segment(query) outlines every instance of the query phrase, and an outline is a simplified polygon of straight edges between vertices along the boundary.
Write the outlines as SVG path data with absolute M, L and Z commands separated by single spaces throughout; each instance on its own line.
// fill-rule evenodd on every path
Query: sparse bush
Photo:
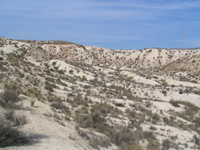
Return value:
M 160 118 L 159 114 L 155 113 L 154 113 L 152 117 L 153 121 L 153 123 L 155 123 L 159 121 L 160 119 Z
M 114 115 L 122 113 L 119 109 L 107 104 L 108 103 L 98 103 L 95 105 L 93 105 L 92 109 L 91 107 L 91 112 L 99 112 L 104 116 L 105 116 L 110 113 L 112 115 Z
M 101 137 L 93 136 L 89 139 L 89 142 L 90 146 L 96 149 L 99 149 L 99 145 L 101 147 L 108 147 L 110 145 L 110 141 L 109 138 L 105 137 Z
M 170 103 L 175 107 L 180 107 L 180 106 L 178 101 L 171 100 Z
M 152 126 L 151 125 L 149 129 L 153 131 L 158 130 L 154 127 Z
M 109 135 L 112 140 L 112 142 L 119 146 L 124 144 L 128 144 L 129 145 L 133 142 L 135 141 L 135 137 L 133 131 L 131 130 L 127 127 L 122 126 L 117 129 L 112 129 L 109 134 Z
M 52 64 L 54 67 L 56 65 L 56 61 L 55 60 Z
M 195 84 L 197 84 L 199 82 L 195 80 L 190 81 Z
M 151 140 L 155 140 L 156 138 L 153 133 L 153 132 L 152 132 L 147 131 L 143 132 L 143 137 L 148 140 L 151 141 Z
M 132 144 L 127 146 L 126 149 L 129 150 L 144 150 L 142 146 L 138 143 L 136 143 L 136 142 Z M 123 148 L 119 150 L 125 150 Z
M 32 100 L 31 103 L 32 108 L 33 107 L 35 103 L 35 100 Z
M 0 147 L 15 146 L 29 144 L 30 142 L 30 140 L 17 129 L 16 126 L 14 126 L 7 122 L 2 118 L 0 118 Z
M 72 93 L 67 94 L 71 97 L 74 97 L 71 99 L 67 101 L 73 106 L 71 107 L 77 107 L 81 105 L 85 105 L 83 104 L 87 103 L 87 99 L 86 101 L 80 94 L 75 95 Z
M 70 111 L 69 107 L 65 106 L 67 105 L 62 104 L 62 102 L 59 101 L 55 102 L 54 102 L 50 105 L 56 109 L 61 110 L 64 114 L 71 115 L 71 111 Z
M 133 118 L 137 116 L 137 114 L 135 110 L 126 109 L 126 113 L 127 113 L 129 117 Z
M 45 80 L 49 81 L 53 83 L 55 83 L 55 79 L 50 77 L 45 77 Z
M 53 102 L 60 102 L 61 100 L 62 99 L 56 96 L 48 96 L 48 101 Z
M 73 74 L 73 70 L 69 70 L 69 74 Z
M 196 90 L 195 89 L 194 94 L 200 95 L 200 90 Z
M 81 130 L 81 128 L 77 128 L 78 134 L 88 140 L 89 140 L 89 145 L 94 148 L 97 149 L 99 149 L 99 147 L 106 147 L 110 146 L 110 139 L 107 137 L 102 135 L 98 135 L 94 134 L 94 132 L 85 130 Z
M 194 120 L 194 116 L 199 112 L 200 108 L 195 105 L 188 102 L 179 101 L 177 102 L 185 106 L 185 112 L 184 113 L 180 113 L 178 114 L 179 116 L 180 117 L 184 119 L 192 122 L 197 123 L 196 125 L 198 125 L 198 121 L 197 122 L 195 118 Z
M 6 113 L 5 115 L 7 120 L 9 120 L 13 122 L 14 122 L 15 125 L 21 125 L 19 126 L 26 124 L 27 124 L 27 120 L 25 116 L 24 115 L 20 115 L 16 113 L 17 112 L 13 110 L 11 111 Z
M 84 76 L 82 76 L 81 80 L 83 81 L 87 81 L 87 78 Z
M 163 90 L 162 93 L 165 97 L 167 95 L 167 91 L 165 90 Z
M 160 150 L 160 143 L 158 141 L 154 140 L 148 140 L 147 150 Z
M 200 138 L 196 135 L 193 136 L 194 142 L 195 144 L 200 145 Z
M 184 91 L 181 89 L 179 90 L 179 94 L 183 94 Z
M 163 79 L 161 79 L 161 84 L 164 86 L 168 86 L 168 83 Z
M 13 90 L 5 90 L 3 97 L 4 101 L 8 102 L 6 103 L 12 102 L 10 103 L 15 102 L 19 101 L 18 100 L 18 98 L 17 98 L 19 94 L 18 95 L 17 91 Z
M 164 117 L 163 120 L 165 123 L 165 124 L 169 124 L 170 121 L 169 120 L 167 117 Z
M 29 88 L 27 91 L 27 96 L 31 97 L 35 97 L 38 98 L 42 95 L 41 94 L 36 88 Z
M 193 60 L 192 63 L 195 63 L 196 61 L 197 60 Z
M 190 82 L 191 81 L 187 78 L 182 76 L 180 77 L 180 81 L 186 82 Z
M 121 126 L 116 128 L 111 128 L 110 132 L 108 133 L 108 137 L 110 137 L 110 138 L 114 144 L 118 145 L 121 149 L 135 150 L 137 148 L 142 149 L 142 147 L 138 144 L 140 140 L 144 139 L 148 140 L 151 145 L 149 145 L 149 149 L 151 148 L 152 150 L 153 146 L 157 145 L 158 148 L 159 146 L 159 144 L 156 139 L 152 132 L 143 132 L 141 128 L 139 128 L 135 131 L 134 131 L 129 128 L 125 126 Z
M 105 118 L 102 116 L 101 115 L 99 112 L 96 112 L 88 114 L 82 114 L 81 116 L 80 112 L 75 111 L 77 112 L 76 113 L 75 120 L 79 123 L 80 127 L 87 128 L 85 127 L 89 128 L 88 127 L 95 129 L 96 129 L 96 131 L 103 133 L 105 133 L 109 127 L 109 126 L 106 122 Z
M 169 149 L 171 145 L 171 141 L 167 139 L 163 141 L 162 144 L 162 150 L 169 150 Z
M 0 102 L 1 105 L 5 107 L 9 107 L 13 106 L 14 103 L 18 102 L 19 99 L 18 98 L 19 93 L 15 90 L 11 89 L 6 89 L 4 92 L 3 97 L 2 95 L 2 100 L 4 100 Z
M 66 72 L 63 70 L 59 70 L 58 73 L 60 74 L 64 74 Z
M 56 81 L 56 83 L 66 87 L 69 86 L 67 84 L 63 82 L 58 78 Z
M 45 83 L 45 89 L 51 92 L 55 91 L 53 89 L 53 88 L 57 88 L 57 86 L 56 85 L 51 83 L 47 81 Z
M 149 108 L 153 105 L 152 104 L 150 101 L 146 101 L 145 104 L 146 107 Z
M 115 103 L 115 106 L 120 107 L 124 107 L 124 104 L 122 103 Z

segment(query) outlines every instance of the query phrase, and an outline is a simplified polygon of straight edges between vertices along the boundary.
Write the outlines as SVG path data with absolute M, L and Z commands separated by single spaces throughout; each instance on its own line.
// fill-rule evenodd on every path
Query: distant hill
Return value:
M 76 44 L 71 42 L 59 41 L 44 41 L 12 40 L 4 38 L 0 38 L 0 149 L 9 150 L 93 150 L 164 150 L 185 149 L 196 150 L 200 148 L 200 49 L 187 49 L 181 50 L 175 49 L 153 48 L 147 48 L 140 50 L 116 50 Z

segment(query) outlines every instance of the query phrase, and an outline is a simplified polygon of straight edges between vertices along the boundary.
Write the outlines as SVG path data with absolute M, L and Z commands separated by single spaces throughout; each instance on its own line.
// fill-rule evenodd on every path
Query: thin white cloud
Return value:
M 188 46 L 193 47 L 200 47 L 200 38 L 192 38 L 191 40 L 191 38 L 185 42 L 189 43 L 188 44 Z
M 150 19 L 162 16 L 171 11 L 179 11 L 181 10 L 200 7 L 200 2 L 193 1 L 191 2 L 180 2 L 162 3 L 164 2 L 157 3 L 153 3 L 149 1 L 148 2 L 140 1 L 108 1 L 110 2 L 101 1 L 87 0 L 83 1 L 79 0 L 73 1 L 48 1 L 44 0 L 42 1 L 36 1 L 28 3 L 25 3 L 26 7 L 19 7 L 19 5 L 13 5 L 9 6 L 10 8 L 10 12 L 6 11 L 4 8 L 0 8 L 4 14 L 16 12 L 14 13 L 18 14 L 23 15 L 29 15 L 29 17 L 50 18 L 88 18 L 111 19 L 121 19 L 125 18 L 132 17 L 132 19 Z M 29 14 L 24 14 L 24 12 L 30 12 Z

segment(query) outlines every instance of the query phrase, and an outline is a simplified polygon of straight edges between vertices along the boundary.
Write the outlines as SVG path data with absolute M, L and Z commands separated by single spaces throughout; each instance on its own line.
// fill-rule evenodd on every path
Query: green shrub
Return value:
M 129 150 L 144 150 L 142 146 L 138 143 L 136 143 L 136 142 L 132 144 L 127 146 L 126 149 Z M 122 148 L 121 150 L 123 150 Z
M 14 103 L 18 102 L 19 99 L 18 98 L 19 93 L 15 90 L 5 90 L 3 96 L 2 95 L 3 101 L 1 101 L 1 105 L 3 105 L 5 107 L 9 107 L 13 106 Z
M 160 150 L 160 143 L 158 141 L 154 140 L 148 140 L 147 150 Z
M 149 129 L 153 131 L 157 130 L 157 128 L 153 126 L 152 127 L 151 125 Z
M 170 121 L 169 120 L 167 117 L 164 117 L 163 120 L 165 123 L 165 124 L 169 124 Z
M 180 102 L 176 101 L 171 100 L 170 103 L 175 107 L 180 107 L 179 103 Z
M 110 146 L 110 139 L 108 137 L 101 135 L 97 135 L 93 133 L 95 132 L 89 131 L 85 130 L 87 131 L 82 130 L 78 127 L 79 128 L 76 128 L 78 132 L 78 134 L 86 139 L 90 140 L 89 141 L 89 145 L 94 148 L 97 149 L 101 149 L 98 147 L 106 147 Z
M 50 82 L 55 83 L 55 79 L 50 77 L 45 77 L 45 80 Z
M 115 106 L 120 107 L 124 107 L 124 104 L 122 103 L 115 103 Z
M 169 149 L 171 145 L 171 141 L 167 139 L 163 141 L 162 144 L 162 150 L 169 150 Z
M 179 103 L 185 106 L 185 112 L 183 113 L 178 113 L 179 117 L 180 117 L 186 120 L 191 121 L 195 123 L 195 121 L 197 126 L 199 124 L 194 117 L 198 112 L 200 109 L 200 108 L 195 105 L 188 102 L 179 101 L 178 103 Z
M 94 105 L 93 105 L 91 109 L 91 113 L 95 112 L 99 112 L 104 116 L 109 115 L 107 114 L 111 114 L 113 116 L 120 115 L 122 112 L 117 108 L 110 105 L 106 103 L 98 103 Z
M 107 125 L 106 122 L 106 121 L 104 117 L 103 118 L 99 112 L 96 112 L 88 114 L 84 114 L 80 115 L 82 114 L 76 112 L 75 120 L 79 123 L 80 127 L 87 128 L 85 127 L 90 128 L 92 128 L 99 132 L 104 133 L 106 132 L 109 127 L 108 123 Z
M 56 96 L 48 96 L 48 101 L 52 102 L 56 101 L 54 102 L 60 102 L 61 100 L 62 99 Z
M 195 144 L 200 145 L 200 137 L 199 137 L 196 135 L 193 136 L 194 142 Z
M 160 120 L 160 118 L 159 114 L 155 113 L 154 113 L 152 117 L 153 121 L 157 121 L 156 122 Z
M 101 137 L 93 136 L 91 137 L 90 137 L 89 141 L 89 145 L 94 148 L 97 149 L 99 149 L 99 145 L 101 147 L 106 147 L 110 146 L 110 140 L 108 138 L 104 137 Z
M 14 90 L 5 90 L 3 98 L 6 102 L 12 101 L 13 102 L 17 102 L 18 100 L 18 98 L 17 98 L 19 94 Z
M 160 80 L 162 85 L 164 86 L 168 86 L 168 83 L 163 79 Z
M 119 127 L 118 129 L 116 128 L 111 129 L 109 133 L 109 136 L 113 143 L 114 143 L 119 146 L 124 144 L 129 145 L 133 144 L 131 143 L 135 141 L 135 136 L 133 131 L 127 127 L 123 126 Z
M 73 106 L 71 107 L 79 107 L 81 105 L 85 105 L 83 104 L 87 103 L 87 99 L 86 101 L 84 98 L 82 98 L 81 94 L 78 94 L 74 96 L 75 95 L 71 93 L 68 95 L 74 98 L 70 100 L 67 101 Z
M 36 88 L 29 88 L 27 91 L 27 96 L 31 97 L 35 97 L 37 98 L 42 95 L 41 94 Z
M 143 132 L 143 137 L 148 140 L 150 141 L 155 140 L 156 140 L 156 138 L 153 133 L 153 132 L 152 132 L 147 131 Z
M 55 102 L 54 102 L 50 105 L 56 109 L 61 110 L 64 114 L 71 115 L 71 111 L 70 111 L 69 107 L 65 106 L 67 105 L 62 104 L 62 102 L 59 101 Z
M 180 77 L 180 81 L 186 82 L 190 82 L 191 81 L 187 78 L 182 76 Z
M 59 75 L 60 74 L 64 74 L 66 72 L 63 70 L 58 70 Z
M 196 90 L 195 89 L 194 94 L 200 95 L 200 90 Z
M 55 91 L 53 89 L 53 88 L 57 88 L 57 86 L 56 85 L 51 83 L 47 81 L 45 83 L 45 89 L 51 92 Z
M 73 74 L 73 70 L 69 70 L 69 74 Z
M 199 82 L 195 80 L 190 81 L 195 84 L 197 84 Z

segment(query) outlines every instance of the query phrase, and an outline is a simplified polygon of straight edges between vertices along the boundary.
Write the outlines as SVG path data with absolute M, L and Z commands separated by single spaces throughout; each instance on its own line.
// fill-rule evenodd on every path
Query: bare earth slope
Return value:
M 163 67 L 164 70 L 170 72 L 185 72 L 196 75 L 200 75 L 200 55 L 195 55 L 191 57 L 190 58 L 186 57 L 178 59 L 178 60 L 171 63 Z
M 94 65 L 100 65 L 106 67 L 119 67 L 117 68 L 123 67 L 136 68 L 134 67 L 147 68 L 151 68 L 160 67 L 164 65 L 168 64 L 178 59 L 186 57 L 189 58 L 193 56 L 194 55 L 200 54 L 199 50 L 177 50 L 169 49 L 171 50 L 163 49 L 154 49 L 132 50 L 113 50 L 101 48 L 86 46 L 87 47 L 75 45 L 64 45 L 48 44 L 44 44 L 42 47 L 47 51 L 53 55 L 57 56 L 61 59 L 66 60 L 70 62 L 85 63 L 83 64 Z
M 200 149 L 200 143 L 199 139 L 200 131 L 200 76 L 199 72 L 200 64 L 200 49 L 190 50 L 160 49 L 159 48 L 138 50 L 115 50 L 79 45 L 71 42 L 55 41 L 40 41 L 12 40 L 4 38 L 0 38 L 0 107 L 1 115 L 0 119 L 15 125 L 13 128 L 19 131 L 24 137 L 28 138 L 31 142 L 27 144 L 16 142 L 11 142 L 9 146 L 1 146 L 2 139 L 6 139 L 0 127 L 0 147 L 6 150 L 23 150 L 27 149 L 34 150 L 41 150 L 45 149 L 50 150 L 61 150 L 65 149 L 76 150 L 82 149 L 86 150 L 95 149 L 115 150 L 119 149 L 128 150 L 159 150 L 176 149 L 180 150 L 191 149 Z

